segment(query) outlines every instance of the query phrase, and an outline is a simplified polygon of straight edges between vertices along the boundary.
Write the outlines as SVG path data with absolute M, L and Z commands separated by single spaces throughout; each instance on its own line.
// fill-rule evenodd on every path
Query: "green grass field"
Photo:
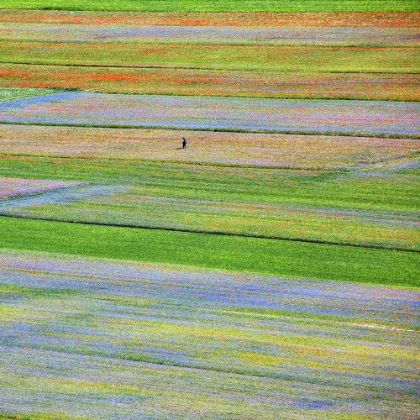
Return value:
M 202 165 L 169 162 L 161 163 L 141 160 L 43 157 L 10 155 L 3 157 L 0 166 L 0 175 L 6 177 L 12 175 L 19 178 L 52 179 L 86 182 L 90 184 L 62 193 L 50 201 L 48 193 L 38 203 L 5 201 L 0 210 L 3 214 L 67 221 L 159 228 L 195 232 L 226 233 L 241 236 L 300 240 L 406 250 L 418 250 L 419 236 L 417 225 L 417 213 L 419 192 L 417 172 L 402 174 L 403 168 L 395 171 L 383 165 L 369 169 L 319 170 L 273 169 L 256 166 L 206 164 Z M 72 193 L 81 194 L 80 198 L 71 199 Z
M 419 11 L 420 7 L 417 1 L 413 0 L 398 1 L 394 0 L 325 0 L 319 1 L 313 0 L 224 0 L 215 2 L 210 0 L 200 0 L 196 1 L 188 0 L 109 0 L 102 1 L 94 0 L 54 0 L 50 1 L 44 0 L 5 0 L 1 3 L 3 8 L 38 9 L 85 10 L 136 11 L 196 11 L 200 12 L 211 11 L 262 11 L 285 12 L 314 12 L 331 11 L 336 12 L 379 11 Z
M 339 246 L 274 240 L 181 232 L 88 225 L 0 217 L 0 226 L 3 234 L 0 240 L 0 248 L 39 251 L 137 261 L 160 262 L 246 273 L 250 272 L 295 277 L 419 287 L 418 272 L 420 258 L 418 253 Z

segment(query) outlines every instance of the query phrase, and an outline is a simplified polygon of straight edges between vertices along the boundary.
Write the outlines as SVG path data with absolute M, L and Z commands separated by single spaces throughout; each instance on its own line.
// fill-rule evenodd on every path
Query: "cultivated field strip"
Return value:
M 419 12 L 419 7 L 416 0 L 406 0 L 402 3 L 397 0 L 372 0 L 368 2 L 361 0 L 346 0 L 338 3 L 334 0 L 300 0 L 299 3 L 274 0 L 247 0 L 243 3 L 230 0 L 220 0 L 216 3 L 212 0 L 172 0 L 169 4 L 163 3 L 159 0 L 150 0 L 145 3 L 139 3 L 128 0 L 122 0 L 117 3 L 113 0 L 33 0 L 29 1 L 15 0 L 3 0 L 3 7 L 18 9 L 48 9 L 76 11 L 84 10 L 105 11 L 148 12 L 182 12 L 186 14 L 190 12 L 252 12 L 323 12 L 327 11 L 338 12 L 377 12 Z
M 374 164 L 396 163 L 415 157 L 420 150 L 420 142 L 415 139 L 370 138 L 364 137 L 295 135 L 191 131 L 185 134 L 177 130 L 96 128 L 0 124 L 1 153 L 17 156 L 30 156 L 86 158 L 97 159 L 105 158 L 139 160 L 152 160 L 164 162 L 182 162 L 270 167 L 287 169 L 339 169 L 346 170 L 367 167 Z M 190 140 L 191 146 L 181 151 L 181 139 L 184 134 Z
M 155 127 L 185 129 L 233 131 L 261 131 L 334 134 L 382 136 L 420 136 L 418 121 L 420 114 L 420 107 L 419 103 L 381 101 L 293 100 L 245 98 L 164 96 L 160 95 L 115 95 L 85 92 L 62 92 L 54 94 L 0 103 L 0 122 L 70 125 L 86 125 L 136 127 Z
M 182 267 L 70 257 L 47 254 L 3 250 L 0 254 L 2 377 L 0 402 L 3 411 L 11 413 L 56 413 L 93 418 L 256 418 L 313 418 L 350 419 L 362 415 L 370 418 L 415 419 L 419 408 L 417 394 L 419 308 L 417 291 L 407 289 L 239 274 L 188 269 Z
M 293 46 L 285 45 L 226 45 L 212 44 L 205 47 L 200 44 L 177 42 L 152 44 L 148 43 L 58 42 L 0 41 L 1 62 L 8 63 L 35 65 L 39 64 L 120 67 L 180 68 L 222 70 L 243 70 L 263 72 L 269 71 L 274 72 L 377 72 L 379 67 L 384 73 L 418 73 L 420 62 L 417 47 L 411 46 L 382 47 L 362 46 L 351 46 L 347 47 L 300 45 Z
M 163 42 L 180 42 L 214 44 L 226 44 L 293 45 L 332 45 L 353 46 L 357 45 L 380 46 L 420 46 L 420 33 L 418 28 L 412 27 L 320 27 L 284 26 L 275 28 L 265 27 L 209 26 L 168 26 L 106 25 L 32 23 L 0 22 L 0 39 L 5 40 L 43 41 L 68 42 L 99 42 L 103 43 L 122 42 L 152 43 Z
M 142 227 L 184 231 L 238 235 L 239 236 L 297 240 L 385 248 L 393 248 L 419 251 L 420 227 L 420 220 L 417 213 L 404 213 L 377 211 L 365 211 L 291 204 L 254 204 L 235 201 L 223 201 L 142 195 L 144 190 L 127 185 L 86 185 L 79 187 L 63 188 L 33 195 L 20 194 L 16 197 L 0 202 L 0 214 L 21 217 L 121 226 Z
M 5 190 L 14 188 L 16 181 L 6 175 L 28 179 L 27 184 L 49 182 L 54 179 L 65 180 L 73 187 L 32 195 L 22 195 L 14 199 L 3 200 L 0 205 L 1 215 L 121 226 L 144 227 L 192 232 L 203 232 L 267 238 L 300 240 L 352 245 L 418 250 L 419 238 L 419 193 L 418 172 L 419 162 L 414 149 L 408 149 L 404 158 L 403 147 L 417 147 L 414 140 L 399 139 L 388 143 L 381 153 L 375 139 L 370 146 L 377 149 L 370 163 L 352 162 L 350 167 L 304 170 L 291 166 L 290 170 L 250 165 L 197 164 L 171 161 L 153 161 L 129 159 L 82 157 L 36 155 L 30 146 L 27 154 L 7 154 L 2 157 L 1 173 Z M 296 144 L 291 139 L 290 148 L 303 142 L 313 163 L 319 156 L 305 137 L 296 136 Z M 181 153 L 177 158 L 194 161 L 196 153 L 191 145 L 190 154 L 182 155 L 183 150 L 172 150 Z M 348 142 L 334 145 L 349 153 L 348 158 L 352 160 L 354 152 Z M 67 135 L 81 139 L 80 149 L 89 142 L 90 137 L 76 136 L 73 127 Z M 24 145 L 30 142 L 26 129 L 31 133 L 31 127 L 21 126 Z M 242 153 L 242 149 L 231 144 L 224 146 L 233 154 Z M 39 152 L 45 152 L 49 147 L 47 141 L 37 146 Z M 112 131 L 116 136 L 119 130 L 110 130 L 108 140 L 113 143 Z M 321 149 L 332 158 L 333 154 L 327 146 Z M 356 159 L 367 159 L 367 154 L 356 154 Z M 94 135 L 94 130 L 82 128 L 89 136 Z M 152 131 L 148 135 L 159 136 L 162 131 Z M 122 147 L 116 137 L 114 148 Z M 56 135 L 56 127 L 52 127 L 52 138 Z M 40 174 L 50 181 L 40 181 Z M 354 139 L 362 142 L 369 143 L 368 139 Z M 223 147 L 215 156 L 223 155 Z M 136 147 L 136 142 L 125 153 Z M 305 148 L 300 144 L 299 149 L 304 152 Z M 15 142 L 22 146 L 18 137 Z M 74 185 L 75 181 L 86 184 Z M 154 145 L 153 137 L 149 142 Z
M 383 100 L 419 100 L 418 43 L 419 13 L 244 13 L 125 13 L 3 10 L 0 19 L 0 53 L 2 64 L 0 83 L 4 86 L 46 86 L 128 93 L 186 95 L 206 95 L 290 98 L 321 98 Z
M 109 26 L 117 25 L 122 26 L 128 25 L 135 26 L 156 26 L 160 25 L 173 26 L 207 26 L 272 27 L 277 28 L 283 26 L 314 27 L 418 27 L 420 22 L 420 13 L 415 11 L 410 13 L 400 12 L 387 12 L 383 10 L 375 12 L 343 12 L 337 13 L 331 12 L 279 13 L 267 11 L 263 12 L 230 12 L 226 13 L 220 12 L 166 12 L 135 12 L 127 13 L 116 11 L 109 12 L 89 11 L 41 10 L 31 10 L 3 9 L 0 18 L 0 22 L 5 22 L 49 24 L 75 24 Z
M 9 64 L 3 63 L 0 69 L 0 86 L 14 86 L 19 87 L 36 86 L 40 87 L 51 86 L 76 89 L 92 90 L 115 93 L 125 93 L 186 95 L 291 98 L 323 98 L 415 101 L 420 99 L 419 87 L 420 79 L 419 74 L 367 73 L 305 73 L 299 72 L 287 73 L 247 71 L 209 70 L 204 69 L 154 68 L 133 68 L 43 65 Z

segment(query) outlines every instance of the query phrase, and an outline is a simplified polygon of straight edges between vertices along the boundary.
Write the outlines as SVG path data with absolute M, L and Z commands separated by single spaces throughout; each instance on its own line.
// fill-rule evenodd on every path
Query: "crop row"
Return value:
M 218 270 L 228 270 L 240 273 L 260 273 L 278 276 L 305 278 L 400 286 L 419 288 L 418 270 L 419 262 L 419 253 L 396 250 L 366 248 L 325 244 L 223 235 L 150 229 L 144 229 L 52 221 L 32 220 L 22 218 L 0 217 L 0 226 L 2 233 L 0 240 L 0 247 L 6 249 L 43 251 L 55 253 L 145 262 L 153 262 L 175 264 L 192 267 L 205 267 Z
M 55 220 L 104 224 L 119 226 L 148 227 L 174 230 L 228 234 L 235 234 L 248 237 L 259 237 L 313 241 L 322 243 L 351 244 L 377 247 L 420 250 L 420 219 L 415 215 L 403 215 L 384 213 L 376 211 L 365 212 L 349 210 L 290 205 L 281 206 L 249 204 L 234 202 L 223 202 L 150 196 L 143 196 L 142 191 L 133 188 L 124 193 L 119 193 L 124 187 L 107 188 L 94 186 L 89 188 L 45 193 L 41 196 L 31 197 L 20 197 L 0 204 L 0 214 L 4 214 Z

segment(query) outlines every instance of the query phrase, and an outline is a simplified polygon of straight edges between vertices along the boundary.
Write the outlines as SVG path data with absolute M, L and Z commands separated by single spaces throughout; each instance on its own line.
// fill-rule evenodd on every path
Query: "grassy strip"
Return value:
M 52 413 L 42 412 L 32 412 L 27 414 L 22 414 L 18 413 L 12 414 L 4 413 L 0 413 L 0 420 L 87 420 L 90 418 L 86 417 L 76 416 Z
M 226 45 L 210 44 L 206 46 L 176 42 L 172 43 L 141 44 L 121 43 L 81 43 L 0 41 L 0 49 L 1 61 L 6 63 L 41 65 L 46 64 L 65 65 L 112 66 L 135 67 L 228 70 L 270 71 L 281 72 L 309 72 L 313 73 L 324 72 L 374 72 L 399 73 L 418 73 L 420 64 L 417 47 L 369 47 L 363 46 L 351 47 L 289 46 L 246 45 Z
M 269 165 L 263 165 L 243 163 L 229 163 L 208 161 L 182 160 L 136 158 L 128 157 L 119 158 L 117 159 L 127 162 L 162 164 L 166 163 L 171 164 L 203 166 L 226 168 L 242 168 L 264 170 L 276 170 L 299 171 L 329 171 L 319 166 L 291 166 Z M 56 153 L 30 153 L 8 152 L 0 152 L 0 158 L 29 158 L 64 159 L 75 159 L 74 155 L 69 156 Z M 77 159 L 82 160 L 90 161 L 98 158 L 93 155 L 84 155 L 82 156 L 77 156 Z M 114 157 L 102 157 L 99 159 L 113 163 L 115 159 Z M 344 172 L 348 170 L 347 168 L 340 168 L 338 169 Z M 338 168 L 333 168 L 330 170 L 336 172 Z
M 192 165 L 129 160 L 107 159 L 103 160 L 19 157 L 2 156 L 0 173 L 7 177 L 43 179 L 91 181 L 94 185 L 81 187 L 79 200 L 66 201 L 67 193 L 59 193 L 58 201 L 42 200 L 13 208 L 5 202 L 4 211 L 26 217 L 80 223 L 85 222 L 123 226 L 151 227 L 199 232 L 221 232 L 245 236 L 274 237 L 328 243 L 418 249 L 419 233 L 415 223 L 418 219 L 418 185 L 415 171 L 411 174 L 390 173 L 380 165 L 372 177 L 369 170 L 352 172 L 344 171 L 297 171 L 206 165 Z M 25 183 L 22 179 L 22 194 L 25 190 Z
M 208 228 L 184 227 L 173 227 L 159 224 L 159 222 L 145 224 L 137 223 L 112 222 L 97 220 L 86 220 L 82 218 L 63 217 L 59 215 L 53 215 L 41 216 L 29 214 L 22 215 L 18 214 L 0 211 L 0 217 L 6 217 L 44 221 L 50 221 L 88 225 L 114 227 L 154 230 L 172 232 L 219 235 L 223 236 L 286 241 L 327 245 L 347 246 L 370 249 L 378 249 L 395 250 L 405 252 L 409 252 L 420 253 L 420 249 L 394 245 L 393 243 L 375 243 L 363 242 L 361 243 L 343 240 L 339 241 L 324 239 L 314 239 L 303 236 L 290 236 L 278 234 L 270 234 L 235 231 L 226 229 L 224 230 Z M 33 196 L 39 195 L 36 192 Z M 77 209 L 73 212 L 77 213 Z M 31 194 L 25 195 L 30 196 Z
M 283 276 L 296 276 L 332 280 L 420 287 L 418 272 L 420 258 L 418 254 L 387 250 L 368 249 L 340 246 L 315 244 L 195 233 L 174 232 L 144 229 L 133 229 L 127 228 L 8 218 L 0 217 L 0 247 L 4 248 L 33 250 L 128 260 L 158 262 L 245 272 L 253 272 Z
M 45 23 L 103 25 L 168 26 L 216 26 L 275 27 L 291 26 L 306 27 L 362 27 L 369 26 L 374 27 L 415 28 L 419 26 L 420 15 L 417 11 L 413 13 L 399 12 L 350 12 L 346 13 L 336 12 L 295 12 L 291 13 L 261 12 L 209 12 L 205 13 L 199 12 L 163 12 L 159 13 L 151 12 L 140 12 L 134 13 L 97 11 L 73 13 L 69 13 L 65 11 L 51 10 L 47 11 L 29 10 L 3 9 L 0 15 L 0 20 L 5 22 L 34 23 Z
M 417 0 L 407 0 L 403 1 L 393 0 L 343 0 L 339 1 L 335 0 L 236 0 L 224 0 L 218 1 L 206 0 L 91 0 L 5 0 L 1 3 L 3 8 L 33 9 L 80 10 L 139 11 L 265 11 L 288 12 L 353 11 L 420 11 L 420 6 Z
M 124 124 L 116 124 L 62 123 L 40 122 L 28 121 L 30 122 L 20 121 L 6 121 L 0 121 L 0 124 L 11 125 L 46 126 L 47 127 L 70 127 L 93 128 L 124 129 L 150 129 L 163 130 L 186 131 L 199 131 L 204 132 L 227 133 L 275 134 L 308 135 L 332 136 L 385 138 L 402 139 L 420 139 L 420 135 L 415 134 L 409 135 L 390 133 L 385 134 L 379 133 L 357 132 L 323 131 L 301 130 L 270 130 L 260 129 L 254 130 L 250 129 L 228 128 L 212 128 L 190 127 L 162 126 L 144 125 L 144 126 Z
M 227 316 L 240 319 L 247 317 L 251 319 L 265 320 L 270 319 L 293 318 L 293 321 L 302 325 L 312 325 L 310 326 L 321 325 L 327 322 L 337 324 L 347 325 L 350 323 L 364 325 L 366 324 L 366 318 L 362 316 L 350 318 L 346 315 L 312 313 L 308 311 L 291 311 L 279 309 L 265 308 L 231 307 L 216 312 L 218 315 Z M 22 293 L 32 294 L 36 296 L 46 296 L 46 291 L 34 291 L 32 288 L 27 290 L 23 290 Z M 379 322 L 375 321 L 379 327 L 392 329 L 397 327 L 390 322 L 384 321 Z M 400 325 L 398 328 L 420 332 L 420 326 L 414 326 L 410 324 L 406 324 L 404 325 Z
M 139 194 L 182 199 L 206 200 L 210 201 L 269 204 L 293 204 L 299 206 L 307 205 L 337 209 L 355 209 L 371 211 L 406 213 L 418 212 L 418 184 L 412 174 L 407 178 L 397 176 L 349 178 L 349 171 L 321 171 L 317 173 L 301 173 L 295 170 L 263 170 L 248 168 L 225 168 L 199 165 L 165 164 L 146 161 L 141 162 L 122 160 L 97 160 L 70 158 L 55 158 L 10 157 L 0 154 L 0 176 L 23 178 L 88 181 L 110 185 L 128 185 L 137 186 Z

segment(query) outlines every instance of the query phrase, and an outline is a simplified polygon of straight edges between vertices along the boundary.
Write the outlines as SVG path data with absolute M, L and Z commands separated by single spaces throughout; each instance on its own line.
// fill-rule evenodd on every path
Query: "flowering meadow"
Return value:
M 75 65 L 93 67 L 114 67 L 191 68 L 234 71 L 283 72 L 353 72 L 372 73 L 380 67 L 384 73 L 416 73 L 420 60 L 415 46 L 378 47 L 374 46 L 352 46 L 339 48 L 335 46 L 291 45 L 253 45 L 207 44 L 205 49 L 200 43 L 167 42 L 153 43 L 112 42 L 108 43 L 98 42 L 83 43 L 75 42 L 58 42 L 6 41 L 2 40 L 0 44 L 1 61 L 6 63 L 40 65 Z
M 419 405 L 420 175 L 420 6 L 415 1 L 211 0 L 136 1 L 124 0 L 3 0 L 0 19 L 0 420 L 153 419 L 418 420 Z
M 420 99 L 419 88 L 419 76 L 414 74 L 336 73 L 260 73 L 256 72 L 196 69 L 132 68 L 86 67 L 74 66 L 10 64 L 2 64 L 0 71 L 0 85 L 22 87 L 34 86 L 43 87 L 53 86 L 76 89 L 88 89 L 116 93 L 124 93 L 227 96 L 281 98 L 324 98 L 416 101 Z
M 138 127 L 156 127 L 186 129 L 234 131 L 261 131 L 365 135 L 414 136 L 419 138 L 420 132 L 418 121 L 420 114 L 420 107 L 419 103 L 384 101 L 297 100 L 283 100 L 248 98 L 194 97 L 151 95 L 114 95 L 84 92 L 64 92 L 51 95 L 35 97 L 0 103 L 0 122 L 11 122 L 68 125 L 84 125 Z
M 256 27 L 228 26 L 157 26 L 111 25 L 67 24 L 2 22 L 0 26 L 0 39 L 31 40 L 38 42 L 48 42 L 52 36 L 55 42 L 97 42 L 101 43 L 122 42 L 152 43 L 167 42 L 192 42 L 202 44 L 237 44 L 244 45 L 248 44 L 271 45 L 313 45 L 326 46 L 330 45 L 353 46 L 359 45 L 368 46 L 419 46 L 418 27 L 403 26 L 399 27 L 384 27 L 348 26 L 344 27 L 318 26 L 313 27 L 307 26 Z
M 418 293 L 413 290 L 346 283 L 341 284 L 296 278 L 290 279 L 217 271 L 186 269 L 182 267 L 58 256 L 53 254 L 10 251 L 1 251 L 0 289 L 2 298 L 0 327 L 2 358 L 10 363 L 1 364 L 2 386 L 0 401 L 3 412 L 29 414 L 31 418 L 49 418 L 49 413 L 57 413 L 58 418 L 161 418 L 200 418 L 283 419 L 316 418 L 343 419 L 366 418 L 415 419 L 419 409 L 418 392 Z
M 192 131 L 188 131 L 185 135 L 194 141 L 194 148 L 188 148 L 179 153 L 181 131 L 158 129 L 129 129 L 65 126 L 17 125 L 2 124 L 0 128 L 0 135 L 3 153 L 25 156 L 100 158 L 129 159 L 161 161 L 180 161 L 205 164 L 238 165 L 290 169 L 327 169 L 344 170 L 362 168 L 376 164 L 384 164 L 415 157 L 419 149 L 418 139 L 401 138 L 306 135 Z
M 105 92 L 266 97 L 289 98 L 326 98 L 419 100 L 418 49 L 420 13 L 385 12 L 353 13 L 186 13 L 128 13 L 41 11 L 5 10 L 0 14 L 0 53 L 2 64 L 0 71 L 0 85 L 5 86 L 50 86 L 68 88 L 93 89 Z

